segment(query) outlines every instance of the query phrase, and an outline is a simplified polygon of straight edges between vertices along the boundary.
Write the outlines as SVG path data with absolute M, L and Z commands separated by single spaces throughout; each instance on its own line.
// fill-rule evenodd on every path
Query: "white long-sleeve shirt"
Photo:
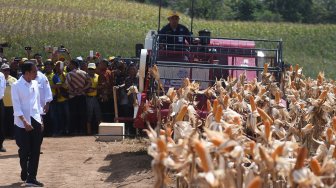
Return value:
M 23 121 L 18 117 L 20 116 L 24 116 L 25 120 L 30 124 L 31 124 L 31 117 L 35 119 L 37 122 L 42 123 L 41 116 L 43 112 L 43 111 L 40 104 L 40 100 L 39 87 L 37 81 L 33 80 L 31 82 L 27 82 L 22 75 L 19 80 L 12 85 L 11 90 L 12 99 L 14 112 L 14 124 L 21 128 L 24 128 L 24 124 Z
M 35 80 L 38 82 L 40 94 L 40 103 L 43 110 L 44 105 L 45 106 L 47 102 L 51 102 L 53 99 L 52 93 L 49 82 L 47 78 L 44 74 L 39 71 L 38 70 Z
M 6 86 L 6 80 L 4 74 L 0 72 L 0 100 L 3 99 Z

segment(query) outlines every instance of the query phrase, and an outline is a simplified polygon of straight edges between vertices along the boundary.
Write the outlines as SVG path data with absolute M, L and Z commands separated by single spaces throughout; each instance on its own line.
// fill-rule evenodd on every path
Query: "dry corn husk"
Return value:
M 162 129 L 159 134 L 150 128 L 147 133 L 151 142 L 147 152 L 153 157 L 152 168 L 156 175 L 155 187 L 162 187 L 167 185 L 167 172 L 172 173 L 180 180 L 177 186 L 184 187 L 230 187 L 234 188 L 259 187 L 335 187 L 336 155 L 336 135 L 336 104 L 335 97 L 336 89 L 335 82 L 325 79 L 321 72 L 315 81 L 302 75 L 302 69 L 297 65 L 284 73 L 284 90 L 280 89 L 277 84 L 273 82 L 273 76 L 268 70 L 268 64 L 265 65 L 261 83 L 256 80 L 247 82 L 244 74 L 237 79 L 231 77 L 227 80 L 218 80 L 213 86 L 199 92 L 199 84 L 185 79 L 181 88 L 170 90 L 165 97 L 159 98 L 159 100 L 169 99 L 171 112 L 169 117 L 158 125 Z M 203 95 L 207 97 L 205 109 L 208 113 L 205 119 L 198 117 L 194 94 Z M 222 81 L 226 82 L 227 88 L 222 87 Z M 283 103 L 285 99 L 287 104 Z

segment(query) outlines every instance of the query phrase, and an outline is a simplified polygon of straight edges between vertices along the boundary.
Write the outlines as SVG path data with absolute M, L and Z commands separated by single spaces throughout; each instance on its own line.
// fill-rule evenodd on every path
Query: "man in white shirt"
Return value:
M 49 108 L 49 104 L 53 99 L 52 93 L 48 79 L 42 72 L 38 70 L 37 75 L 35 79 L 38 82 L 40 94 L 40 102 L 41 106 L 43 109 L 44 114 L 46 114 L 48 112 Z M 35 64 L 37 66 L 39 62 L 35 59 L 31 59 Z
M 6 80 L 4 74 L 0 72 L 0 152 L 6 152 L 6 150 L 3 146 L 4 139 L 4 109 L 3 100 L 6 84 Z
M 18 81 L 13 84 L 11 90 L 14 113 L 15 135 L 16 142 L 19 148 L 18 152 L 19 154 L 21 170 L 21 179 L 26 182 L 26 186 L 36 186 L 43 187 L 43 184 L 37 181 L 36 178 L 38 168 L 40 152 L 42 140 L 42 134 L 44 127 L 42 121 L 41 115 L 43 111 L 41 107 L 40 100 L 39 87 L 37 81 L 35 81 L 37 74 L 37 68 L 33 61 L 26 61 L 21 65 L 22 71 L 22 75 Z
M 42 118 L 45 126 L 46 126 L 46 128 L 44 134 L 49 134 L 49 131 L 53 129 L 51 128 L 55 125 L 52 125 L 52 122 L 47 118 L 47 114 L 49 110 L 49 105 L 50 103 L 53 99 L 51 88 L 47 77 L 39 70 L 38 69 L 37 75 L 35 79 L 38 83 L 40 96 L 40 101 L 41 107 L 43 110 Z M 38 65 L 36 61 L 35 63 L 36 67 Z

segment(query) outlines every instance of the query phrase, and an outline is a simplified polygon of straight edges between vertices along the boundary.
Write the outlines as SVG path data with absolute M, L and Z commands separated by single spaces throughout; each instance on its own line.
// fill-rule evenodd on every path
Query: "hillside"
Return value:
M 58 46 L 62 44 L 71 50 L 72 54 L 87 56 L 90 49 L 101 52 L 103 56 L 113 55 L 134 56 L 135 52 L 134 47 L 136 43 L 143 43 L 146 34 L 149 29 L 157 29 L 157 20 L 158 8 L 151 5 L 141 4 L 123 0 L 102 0 L 98 1 L 86 0 L 44 0 L 42 4 L 40 0 L 0 0 L 0 41 L 9 41 L 13 47 L 5 50 L 7 56 L 24 55 L 24 46 L 32 46 L 34 51 L 43 52 L 42 46 L 53 45 Z M 281 23 L 222 22 L 217 21 L 194 20 L 194 31 L 206 28 L 212 31 L 213 36 L 272 39 L 284 39 L 284 58 L 286 62 L 303 66 L 305 74 L 315 77 L 319 71 L 325 71 L 327 77 L 336 78 L 336 74 L 333 69 L 336 62 L 336 34 L 335 36 L 336 25 L 312 25 Z M 181 22 L 189 26 L 190 18 L 183 16 Z M 162 23 L 166 23 L 165 16 L 168 10 L 163 10 Z

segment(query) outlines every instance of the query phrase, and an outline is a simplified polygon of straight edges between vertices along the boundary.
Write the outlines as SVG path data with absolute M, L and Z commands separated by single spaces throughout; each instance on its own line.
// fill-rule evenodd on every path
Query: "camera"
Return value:
M 66 49 L 65 48 L 61 48 L 57 51 L 62 52 L 66 52 Z
M 9 43 L 7 42 L 3 43 L 0 43 L 0 47 L 2 48 L 7 47 L 9 47 Z
M 26 52 L 27 51 L 31 51 L 32 48 L 30 47 L 25 47 Z
M 65 45 L 61 45 L 58 49 L 58 52 L 66 52 L 66 50 L 64 46 Z

